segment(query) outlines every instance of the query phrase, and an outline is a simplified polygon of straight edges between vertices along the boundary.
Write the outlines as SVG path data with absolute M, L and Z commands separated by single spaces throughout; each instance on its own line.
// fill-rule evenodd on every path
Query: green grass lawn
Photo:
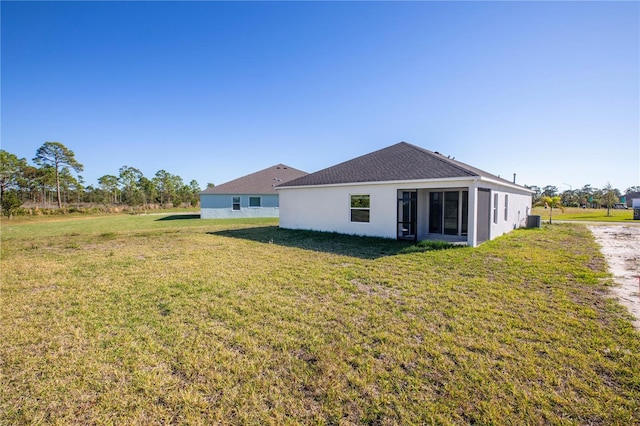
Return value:
M 640 334 L 632 328 L 628 313 L 606 294 L 611 282 L 591 234 L 581 225 L 546 225 L 541 229 L 519 230 L 475 248 L 422 252 L 395 241 L 283 230 L 272 220 L 234 221 L 202 220 L 187 216 L 110 216 L 3 221 L 1 231 L 0 424 L 531 424 L 638 424 L 640 420 Z
M 602 209 L 587 209 L 567 207 L 568 208 L 554 208 L 553 213 L 552 220 L 590 221 L 605 222 L 640 222 L 633 220 L 633 209 L 611 209 L 608 216 L 606 208 Z M 546 209 L 543 207 L 534 207 L 531 214 L 541 216 L 542 220 L 548 222 L 551 213 L 551 209 Z

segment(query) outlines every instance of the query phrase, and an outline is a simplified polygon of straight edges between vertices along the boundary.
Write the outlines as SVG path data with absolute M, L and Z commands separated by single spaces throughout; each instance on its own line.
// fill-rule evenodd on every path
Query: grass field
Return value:
M 565 208 L 554 208 L 553 213 L 552 220 L 590 221 L 605 222 L 639 222 L 633 220 L 633 209 L 611 209 L 608 216 L 606 208 L 602 209 L 585 209 L 579 208 L 567 207 Z M 548 222 L 551 213 L 551 209 L 546 209 L 543 207 L 536 207 L 532 210 L 532 214 L 541 216 L 542 220 Z
M 437 251 L 416 251 L 396 241 L 281 230 L 273 220 L 234 221 L 202 220 L 188 216 L 113 216 L 3 221 L 1 230 L 2 312 L 0 319 L 0 424 L 577 424 L 640 424 L 640 334 L 632 328 L 627 312 L 606 295 L 611 282 L 605 271 L 605 263 L 590 233 L 580 225 L 545 225 L 542 229 L 518 230 L 479 247 Z

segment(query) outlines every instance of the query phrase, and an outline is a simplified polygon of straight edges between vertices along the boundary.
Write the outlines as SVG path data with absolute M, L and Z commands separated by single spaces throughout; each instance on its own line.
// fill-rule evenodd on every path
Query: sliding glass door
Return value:
M 468 191 L 438 191 L 429 193 L 429 233 L 449 235 L 466 235 L 468 224 Z
M 429 197 L 430 201 L 429 210 L 429 233 L 442 234 L 443 200 L 443 192 L 431 192 Z
M 459 204 L 459 191 L 449 191 L 444 193 L 444 234 L 451 235 L 458 235 L 458 224 Z

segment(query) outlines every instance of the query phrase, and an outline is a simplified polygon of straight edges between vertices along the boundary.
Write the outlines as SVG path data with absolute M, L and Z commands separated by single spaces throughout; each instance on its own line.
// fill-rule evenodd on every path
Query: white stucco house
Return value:
M 405 142 L 402 142 L 276 186 L 280 196 L 280 227 L 412 240 L 441 239 L 465 243 L 472 247 L 497 237 L 525 224 L 531 209 L 531 191 L 524 187 L 445 156 Z
M 279 195 L 275 188 L 279 184 L 301 177 L 307 173 L 282 164 L 276 165 L 205 190 L 199 193 L 201 210 L 200 215 L 202 219 L 220 218 L 274 217 L 279 217 Z

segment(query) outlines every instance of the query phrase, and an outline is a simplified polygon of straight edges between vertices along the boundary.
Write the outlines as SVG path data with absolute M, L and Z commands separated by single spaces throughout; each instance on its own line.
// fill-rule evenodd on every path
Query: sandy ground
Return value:
M 608 225 L 588 225 L 608 263 L 609 269 L 618 285 L 614 287 L 614 292 L 620 303 L 626 307 L 636 319 L 633 325 L 640 330 L 640 226 L 620 225 Z

